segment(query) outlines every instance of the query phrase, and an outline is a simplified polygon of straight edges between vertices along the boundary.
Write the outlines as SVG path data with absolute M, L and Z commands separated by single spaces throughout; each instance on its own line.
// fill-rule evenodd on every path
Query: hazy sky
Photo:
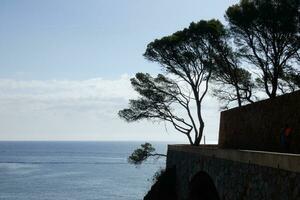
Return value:
M 170 128 L 165 128 L 164 124 L 153 124 L 149 122 L 144 122 L 128 124 L 118 118 L 117 111 L 128 104 L 128 99 L 136 95 L 130 86 L 129 79 L 137 72 L 149 72 L 154 74 L 159 72 L 159 65 L 147 62 L 142 56 L 148 43 L 155 39 L 169 34 L 188 26 L 190 22 L 214 18 L 224 21 L 224 12 L 228 6 L 238 2 L 237 0 L 101 0 L 29 0 L 25 1 L 1 0 L 0 7 L 0 140 L 157 140 L 186 141 L 186 138 Z M 212 97 L 207 97 L 204 107 L 204 116 L 206 123 L 205 135 L 208 140 L 216 140 L 219 124 L 218 103 Z

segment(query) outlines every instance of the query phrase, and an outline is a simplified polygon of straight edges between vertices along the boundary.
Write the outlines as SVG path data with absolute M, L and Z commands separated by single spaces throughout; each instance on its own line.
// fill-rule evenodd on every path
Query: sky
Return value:
M 218 19 L 225 23 L 224 14 L 227 7 L 239 2 L 236 0 L 122 0 L 30 0 L 0 0 L 0 140 L 116 140 L 167 141 L 188 142 L 185 137 L 163 123 L 154 123 L 147 121 L 132 123 L 127 123 L 120 119 L 117 114 L 118 110 L 126 107 L 129 99 L 138 96 L 131 87 L 129 79 L 137 72 L 147 72 L 155 75 L 161 71 L 158 64 L 147 61 L 142 56 L 148 43 L 156 39 L 173 33 L 186 27 L 192 22 L 196 22 L 202 19 Z M 203 105 L 204 119 L 206 123 L 205 132 L 206 140 L 217 141 L 219 122 L 219 104 L 213 97 L 207 96 Z

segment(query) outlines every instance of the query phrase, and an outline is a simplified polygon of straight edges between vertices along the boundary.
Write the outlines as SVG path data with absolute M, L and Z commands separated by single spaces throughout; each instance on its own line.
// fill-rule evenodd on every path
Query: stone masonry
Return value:
M 300 200 L 300 173 L 294 167 L 293 171 L 286 166 L 280 166 L 273 157 L 269 159 L 270 163 L 262 163 L 271 166 L 266 166 L 260 165 L 260 160 L 256 160 L 256 158 L 260 152 L 254 152 L 251 159 L 251 152 L 247 152 L 249 161 L 244 160 L 236 161 L 240 158 L 237 156 L 235 160 L 223 155 L 220 159 L 220 150 L 213 152 L 216 150 L 208 150 L 208 154 L 205 149 L 200 147 L 195 150 L 196 147 L 186 146 L 169 146 L 168 152 L 167 165 L 168 168 L 176 167 L 176 181 L 179 198 L 181 200 L 187 199 L 189 191 L 189 183 L 192 178 L 197 172 L 204 171 L 210 176 L 216 187 L 221 200 Z M 295 157 L 291 155 L 289 159 L 298 160 L 300 163 L 300 157 Z M 238 152 L 236 155 L 240 153 L 243 158 L 243 152 Z M 284 155 L 278 154 L 279 157 Z M 297 162 L 293 162 L 292 166 Z

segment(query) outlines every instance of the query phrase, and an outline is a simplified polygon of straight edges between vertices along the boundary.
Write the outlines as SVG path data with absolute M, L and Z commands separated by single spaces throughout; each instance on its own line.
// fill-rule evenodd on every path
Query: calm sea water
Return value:
M 127 163 L 127 156 L 141 143 L 133 142 L 0 142 L 0 200 L 101 200 L 135 200 L 142 199 L 145 194 L 150 188 L 152 184 L 151 180 L 153 175 L 157 170 L 165 165 L 165 160 L 161 159 L 157 161 L 150 161 L 138 168 Z M 159 152 L 166 153 L 166 143 L 153 143 Z

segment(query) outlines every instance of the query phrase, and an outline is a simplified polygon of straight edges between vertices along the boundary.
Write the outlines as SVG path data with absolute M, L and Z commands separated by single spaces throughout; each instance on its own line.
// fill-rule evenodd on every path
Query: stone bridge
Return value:
M 258 151 L 221 149 L 213 146 L 209 146 L 195 147 L 187 145 L 168 145 L 167 168 L 176 168 L 176 182 L 179 200 L 188 199 L 189 194 L 194 190 L 199 194 L 199 198 L 193 199 L 203 199 L 212 200 L 216 199 L 229 200 L 262 200 L 281 200 L 285 199 L 294 200 L 300 200 L 300 155 Z M 202 198 L 204 193 L 209 193 L 207 198 Z M 219 197 L 214 197 L 215 193 Z M 200 179 L 197 181 L 194 179 Z
M 256 103 L 225 111 L 221 113 L 218 145 L 202 146 L 198 147 L 186 145 L 168 145 L 167 168 L 175 168 L 177 189 L 180 200 L 189 198 L 190 199 L 205 199 L 212 200 L 216 199 L 229 200 L 258 200 L 262 199 L 267 200 L 300 200 L 300 91 L 280 96 L 274 99 L 261 101 Z M 285 126 L 289 126 L 292 130 L 290 147 L 287 153 L 277 153 L 287 149 L 282 149 L 280 143 L 280 134 Z

